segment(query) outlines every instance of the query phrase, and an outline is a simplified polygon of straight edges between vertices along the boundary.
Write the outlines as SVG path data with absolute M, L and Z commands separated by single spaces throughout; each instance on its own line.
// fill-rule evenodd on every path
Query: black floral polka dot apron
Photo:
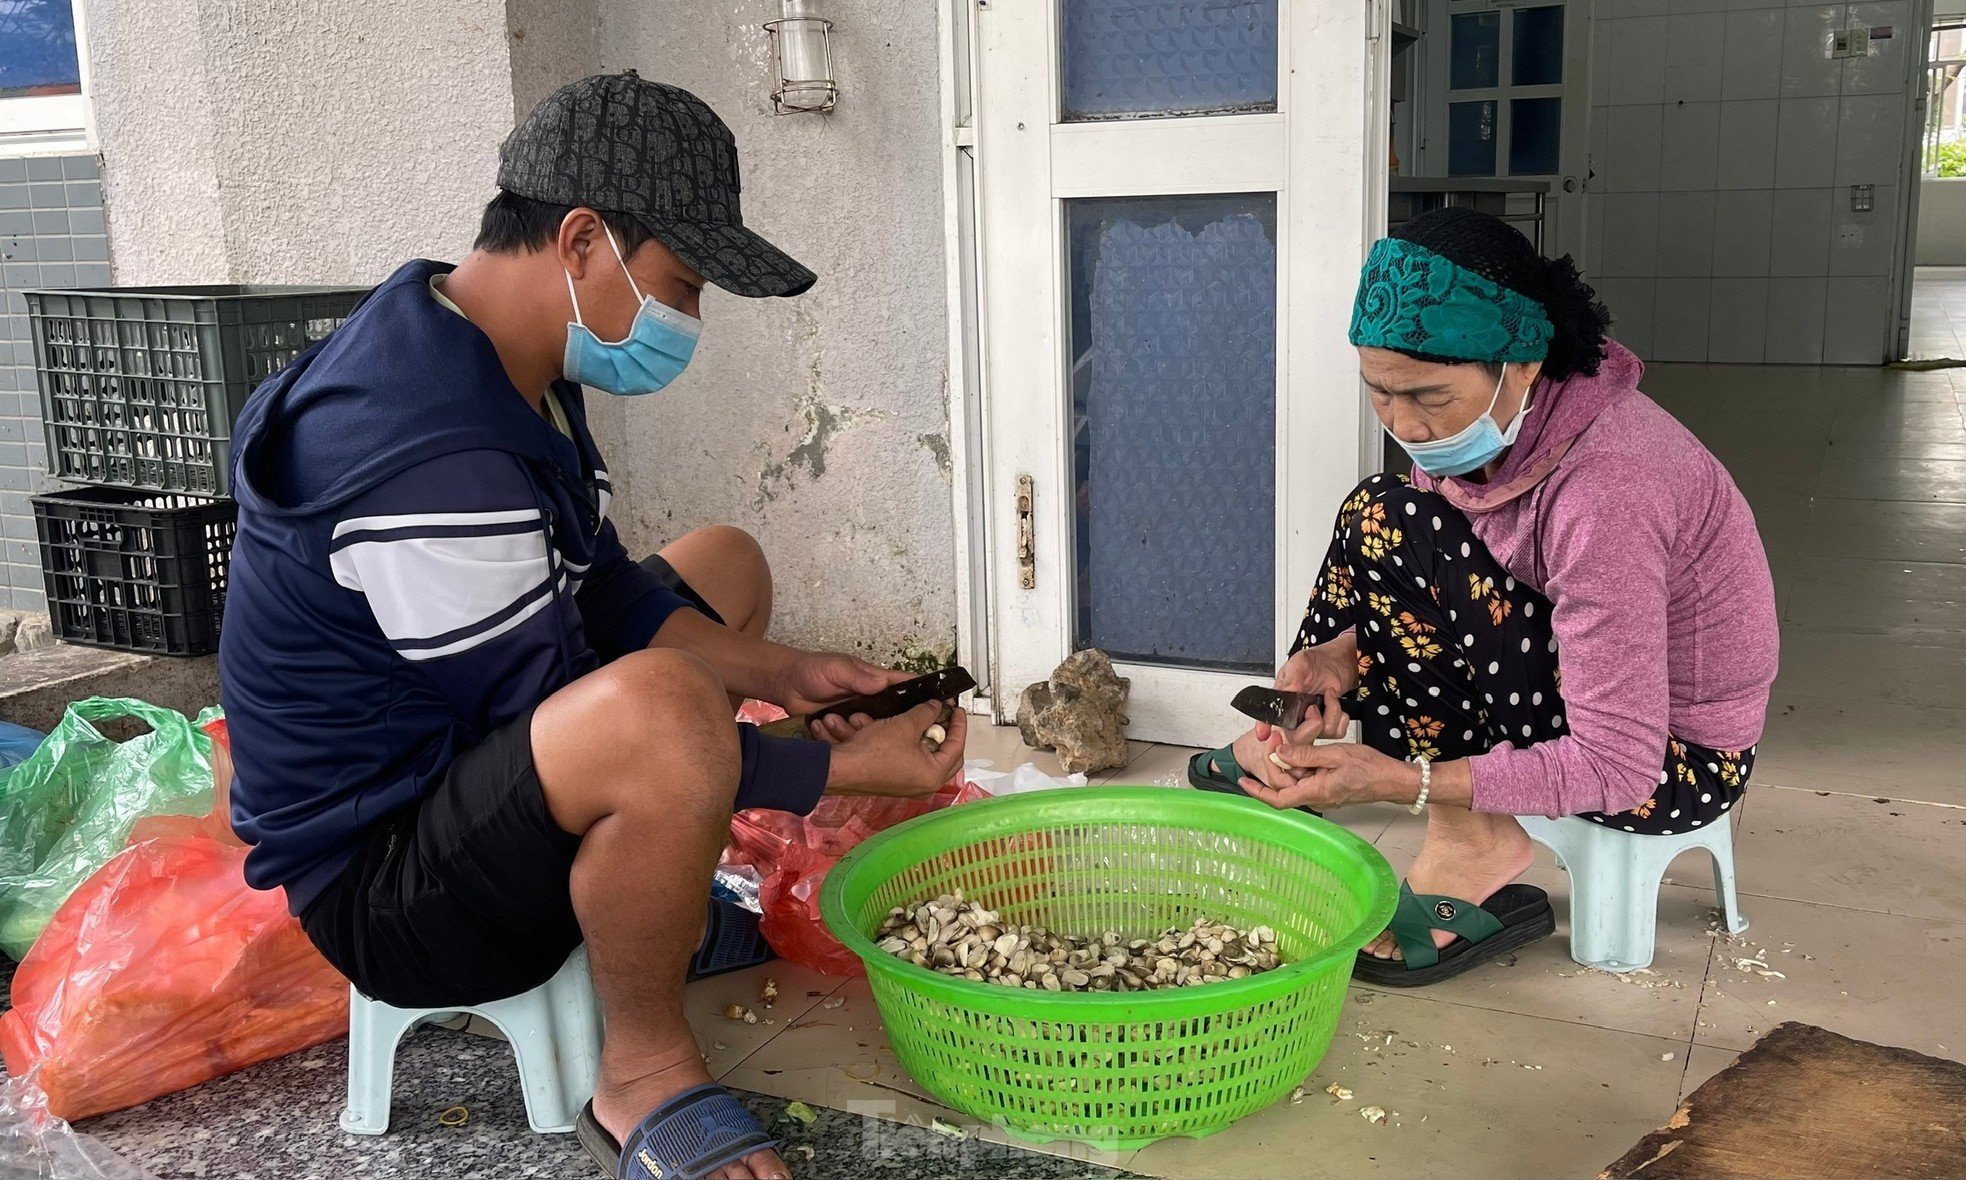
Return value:
M 1441 760 L 1476 756 L 1505 741 L 1520 748 L 1566 735 L 1561 669 L 1548 599 L 1510 576 L 1475 534 L 1467 518 L 1436 493 L 1415 489 L 1404 476 L 1378 475 L 1368 478 L 1345 502 L 1293 652 L 1356 629 L 1362 683 L 1347 704 L 1368 746 L 1395 757 Z M 1637 833 L 1674 834 L 1712 823 L 1742 797 L 1755 751 L 1721 751 L 1670 737 L 1655 793 L 1636 809 L 1618 813 L 1584 812 L 1585 819 Z

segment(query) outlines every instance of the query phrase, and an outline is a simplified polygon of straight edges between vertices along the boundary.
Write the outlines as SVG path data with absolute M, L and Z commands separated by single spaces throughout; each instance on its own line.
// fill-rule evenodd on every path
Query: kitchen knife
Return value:
M 810 722 L 820 717 L 864 714 L 875 720 L 891 718 L 929 701 L 953 701 L 978 686 L 970 672 L 960 666 L 952 666 L 933 673 L 898 683 L 877 693 L 853 697 L 832 704 L 808 716 L 789 717 L 760 727 L 760 733 L 778 737 L 811 738 Z
M 1289 730 L 1295 730 L 1308 716 L 1322 712 L 1322 698 L 1320 694 L 1297 693 L 1253 685 L 1240 690 L 1232 700 L 1232 707 L 1246 716 Z

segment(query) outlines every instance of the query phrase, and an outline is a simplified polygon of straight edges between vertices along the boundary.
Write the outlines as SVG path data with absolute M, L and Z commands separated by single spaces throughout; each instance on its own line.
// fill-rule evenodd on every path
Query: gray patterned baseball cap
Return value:
M 592 76 L 559 89 L 540 103 L 502 143 L 498 187 L 515 194 L 556 205 L 581 206 L 632 216 L 706 279 L 733 293 L 749 297 L 799 295 L 815 284 L 815 274 L 741 223 L 737 150 L 731 130 L 700 98 L 678 87 L 643 80 L 632 69 L 621 74 Z

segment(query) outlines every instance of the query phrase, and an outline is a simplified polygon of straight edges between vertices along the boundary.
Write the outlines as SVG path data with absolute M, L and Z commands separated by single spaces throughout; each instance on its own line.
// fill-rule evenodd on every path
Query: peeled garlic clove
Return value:
M 947 740 L 947 732 L 945 727 L 939 724 L 933 724 L 925 731 L 924 738 L 929 744 L 939 747 Z

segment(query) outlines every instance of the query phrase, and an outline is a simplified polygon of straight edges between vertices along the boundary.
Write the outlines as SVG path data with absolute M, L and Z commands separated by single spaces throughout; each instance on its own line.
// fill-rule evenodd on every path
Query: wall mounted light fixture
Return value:
M 771 34 L 774 86 L 771 96 L 776 114 L 826 112 L 835 105 L 838 95 L 830 49 L 832 22 L 816 14 L 816 0 L 779 0 L 782 16 L 763 25 Z

